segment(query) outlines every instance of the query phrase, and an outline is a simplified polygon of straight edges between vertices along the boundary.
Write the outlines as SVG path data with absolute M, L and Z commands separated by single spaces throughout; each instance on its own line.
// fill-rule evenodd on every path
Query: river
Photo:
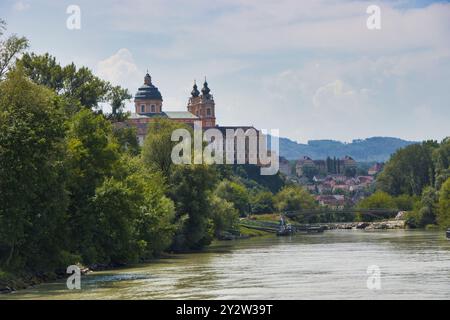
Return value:
M 225 242 L 217 242 L 206 251 L 201 253 L 178 255 L 130 268 L 95 273 L 81 278 L 82 290 L 69 291 L 64 281 L 46 284 L 0 297 L 0 299 L 450 299 L 450 241 L 446 240 L 443 232 L 398 230 L 378 231 L 337 230 L 315 235 L 297 235 L 285 238 L 272 236 Z M 369 290 L 367 284 L 368 277 L 367 268 L 376 265 L 380 271 L 380 290 Z

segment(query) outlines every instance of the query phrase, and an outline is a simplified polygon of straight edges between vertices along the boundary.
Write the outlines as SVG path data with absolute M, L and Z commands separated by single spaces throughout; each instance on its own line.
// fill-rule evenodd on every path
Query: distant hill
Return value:
M 383 162 L 387 161 L 394 152 L 399 149 L 418 142 L 406 141 L 398 138 L 386 137 L 373 137 L 368 139 L 358 140 L 354 140 L 350 143 L 345 143 L 333 140 L 312 140 L 305 144 L 298 143 L 287 138 L 280 138 L 280 155 L 290 160 L 295 160 L 307 155 L 313 159 L 324 159 L 328 156 L 333 157 L 343 157 L 347 155 L 351 156 L 357 161 L 374 161 Z

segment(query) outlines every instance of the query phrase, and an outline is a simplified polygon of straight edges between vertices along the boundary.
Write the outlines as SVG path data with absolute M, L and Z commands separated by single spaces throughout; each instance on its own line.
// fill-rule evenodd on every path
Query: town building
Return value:
M 382 163 L 377 163 L 375 164 L 369 168 L 368 173 L 370 176 L 374 176 L 381 172 L 384 166 Z
M 301 177 L 308 173 L 313 172 L 314 175 L 319 175 L 336 174 L 341 175 L 345 174 L 351 170 L 356 174 L 357 162 L 353 158 L 349 156 L 345 156 L 344 158 L 340 159 L 315 160 L 314 160 L 307 156 L 305 156 L 296 162 L 296 176 Z

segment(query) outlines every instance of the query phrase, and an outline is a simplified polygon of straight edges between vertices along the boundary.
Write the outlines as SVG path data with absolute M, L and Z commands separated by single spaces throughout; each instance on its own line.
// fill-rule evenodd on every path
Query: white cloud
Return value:
M 132 6 L 117 1 L 111 6 L 113 14 L 118 15 L 114 25 L 122 30 L 170 36 L 169 48 L 178 48 L 174 52 L 187 54 L 199 52 L 212 52 L 219 53 L 225 50 L 248 54 L 264 51 L 277 52 L 289 50 L 322 49 L 344 52 L 361 52 L 369 54 L 401 51 L 406 49 L 429 48 L 436 49 L 449 48 L 450 44 L 447 40 L 450 34 L 450 4 L 440 3 L 417 9 L 396 8 L 394 3 L 386 1 L 380 3 L 381 8 L 382 30 L 369 31 L 366 26 L 367 15 L 366 10 L 368 3 L 364 1 L 352 1 L 346 2 L 307 0 L 258 1 L 232 0 L 209 2 L 206 6 L 204 1 L 194 1 L 188 5 L 181 1 L 168 2 L 160 0 L 152 1 L 134 0 Z M 161 23 L 160 17 L 164 17 L 165 23 Z M 206 39 L 209 45 L 204 45 Z
M 28 3 L 24 1 L 16 1 L 13 6 L 13 9 L 16 11 L 26 11 L 26 10 L 30 9 L 31 5 Z
M 144 74 L 139 69 L 134 61 L 132 53 L 127 48 L 122 48 L 115 54 L 99 62 L 96 69 L 96 72 L 99 77 L 108 81 L 115 85 L 119 85 L 134 90 L 137 88 L 143 78 Z

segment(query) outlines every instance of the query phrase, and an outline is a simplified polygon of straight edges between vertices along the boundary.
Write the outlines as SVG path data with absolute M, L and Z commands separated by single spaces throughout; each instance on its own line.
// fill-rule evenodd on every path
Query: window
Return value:
M 156 112 L 155 109 L 155 105 L 152 105 L 151 107 L 151 111 L 152 113 Z
M 207 108 L 207 116 L 211 116 L 211 109 L 209 108 Z
M 145 113 L 145 105 L 141 105 L 141 113 Z

